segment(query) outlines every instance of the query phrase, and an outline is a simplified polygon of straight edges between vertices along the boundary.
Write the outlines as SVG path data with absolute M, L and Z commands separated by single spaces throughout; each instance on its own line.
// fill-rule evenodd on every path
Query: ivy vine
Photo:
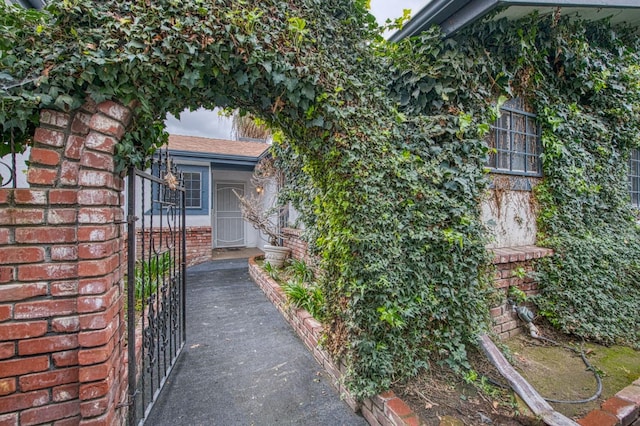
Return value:
M 96 103 L 110 98 L 134 107 L 134 120 L 117 151 L 122 166 L 128 162 L 143 164 L 155 147 L 163 143 L 165 113 L 177 114 L 186 108 L 238 107 L 282 130 L 273 147 L 274 156 L 289 180 L 288 197 L 301 211 L 311 245 L 321 259 L 323 274 L 318 278 L 326 301 L 327 332 L 324 345 L 347 362 L 346 386 L 359 398 L 372 395 L 440 360 L 460 369 L 466 365 L 466 349 L 488 325 L 488 305 L 492 287 L 484 226 L 480 220 L 480 201 L 489 179 L 484 169 L 487 147 L 484 138 L 495 115 L 497 98 L 522 94 L 536 107 L 545 132 L 545 182 L 540 188 L 542 241 L 555 249 L 557 254 L 541 267 L 542 294 L 539 302 L 543 312 L 567 330 L 586 335 L 575 323 L 598 324 L 576 303 L 568 309 L 565 295 L 580 295 L 585 287 L 613 305 L 624 291 L 637 295 L 630 282 L 637 274 L 638 237 L 626 196 L 623 164 L 638 139 L 637 41 L 627 31 L 616 32 L 603 22 L 597 25 L 533 16 L 520 22 L 484 22 L 448 40 L 434 29 L 415 39 L 391 45 L 384 42 L 364 0 L 247 1 L 118 1 L 58 0 L 41 13 L 0 5 L 0 119 L 4 148 L 11 138 L 27 144 L 42 108 L 56 108 L 73 113 L 90 96 Z M 619 319 L 638 321 L 637 297 L 618 305 Z M 612 326 L 610 339 L 623 338 Z M 625 237 L 614 243 L 612 229 Z M 566 220 L 579 212 L 585 220 Z M 582 284 L 587 271 L 590 286 Z M 569 266 L 584 273 L 579 278 Z
M 640 45 L 634 29 L 611 26 L 608 21 L 586 22 L 563 14 L 561 9 L 554 14 L 541 16 L 534 14 L 517 21 L 499 20 L 477 24 L 449 39 L 441 40 L 435 29 L 392 50 L 396 65 L 392 91 L 409 116 L 437 118 L 440 123 L 464 120 L 476 131 L 478 145 L 484 145 L 482 139 L 495 117 L 501 98 L 522 97 L 535 110 L 542 129 L 544 179 L 535 192 L 538 209 L 538 244 L 555 250 L 554 256 L 540 261 L 537 267 L 541 293 L 536 299 L 541 314 L 563 331 L 608 344 L 616 342 L 640 347 L 639 227 L 629 199 L 628 164 L 630 150 L 640 145 Z M 450 131 L 439 140 L 453 139 Z

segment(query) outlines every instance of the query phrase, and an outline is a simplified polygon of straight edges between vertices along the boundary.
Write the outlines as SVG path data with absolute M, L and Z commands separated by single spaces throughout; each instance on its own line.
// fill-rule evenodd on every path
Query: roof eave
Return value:
M 255 165 L 263 155 L 257 157 L 214 153 L 207 153 L 195 151 L 189 151 L 169 149 L 169 153 L 173 156 L 183 159 L 198 160 L 207 161 L 205 162 L 214 161 L 220 163 Z
M 450 35 L 459 30 L 484 17 L 490 12 L 500 6 L 547 6 L 609 8 L 639 8 L 638 0 L 512 0 L 434 0 L 419 11 L 417 15 L 408 22 L 403 28 L 392 35 L 389 40 L 393 42 L 399 41 L 405 38 L 414 36 L 427 29 L 434 24 L 440 25 L 444 35 Z
M 434 24 L 439 24 L 472 0 L 433 0 L 424 7 L 409 21 L 401 29 L 390 36 L 389 41 L 396 42 L 408 37 L 415 36 L 429 27 Z

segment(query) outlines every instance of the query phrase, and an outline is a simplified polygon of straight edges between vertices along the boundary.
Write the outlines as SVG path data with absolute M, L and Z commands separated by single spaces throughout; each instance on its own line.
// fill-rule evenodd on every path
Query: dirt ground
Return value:
M 441 426 L 484 425 L 488 424 L 509 426 L 520 425 L 540 425 L 532 416 L 524 404 L 515 397 L 507 387 L 507 383 L 501 380 L 498 372 L 481 353 L 470 353 L 470 362 L 474 371 L 478 373 L 478 377 L 461 377 L 445 366 L 434 363 L 429 371 L 405 384 L 396 386 L 393 390 L 418 414 L 425 426 Z M 492 384 L 488 380 L 493 380 L 497 384 Z
M 558 400 L 571 400 L 576 401 L 588 399 L 596 395 L 597 382 L 593 372 L 587 368 L 581 357 L 580 352 L 584 353 L 587 360 L 600 376 L 602 383 L 602 391 L 599 397 L 590 402 L 572 404 L 550 402 L 554 409 L 568 417 L 576 419 L 583 417 L 592 410 L 600 407 L 601 403 L 640 377 L 640 352 L 624 346 L 604 346 L 588 342 L 562 334 L 543 326 L 543 335 L 556 341 L 562 345 L 535 340 L 523 335 L 509 340 L 506 344 L 512 353 L 512 363 L 525 379 L 530 382 L 543 397 Z
M 429 371 L 405 384 L 395 386 L 393 390 L 419 415 L 425 425 L 431 426 L 494 425 L 540 425 L 524 403 L 507 388 L 507 384 L 482 353 L 470 353 L 470 363 L 477 376 L 461 377 L 446 367 L 433 362 Z M 526 333 L 504 342 L 510 362 L 538 391 L 543 397 L 561 400 L 577 400 L 590 398 L 597 390 L 597 382 L 592 372 L 587 369 L 579 354 L 574 351 L 549 343 L 531 339 Z M 627 347 L 615 346 L 607 347 L 590 343 L 584 343 L 577 339 L 558 333 L 545 325 L 541 326 L 543 335 L 569 347 L 582 349 L 587 359 L 601 376 L 603 385 L 602 395 L 591 403 L 575 404 L 550 403 L 556 410 L 573 419 L 581 418 L 593 409 L 598 408 L 602 402 L 640 377 L 640 352 Z

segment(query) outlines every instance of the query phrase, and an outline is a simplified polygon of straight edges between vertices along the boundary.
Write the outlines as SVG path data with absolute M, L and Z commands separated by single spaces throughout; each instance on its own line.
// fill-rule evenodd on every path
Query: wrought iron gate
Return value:
M 141 171 L 134 168 L 129 169 L 127 194 L 128 228 L 127 317 L 128 335 L 129 425 L 143 424 L 181 352 L 185 341 L 185 283 L 186 263 L 185 192 L 181 177 L 164 150 L 153 161 L 150 172 Z

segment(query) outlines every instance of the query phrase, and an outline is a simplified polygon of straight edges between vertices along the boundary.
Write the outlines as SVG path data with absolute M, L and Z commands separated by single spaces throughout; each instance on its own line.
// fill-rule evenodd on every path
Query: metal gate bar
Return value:
M 185 191 L 178 172 L 165 151 L 152 160 L 151 174 L 131 167 L 128 174 L 127 208 L 128 238 L 127 304 L 128 371 L 129 403 L 128 422 L 130 426 L 143 424 L 155 402 L 181 353 L 186 337 L 185 287 L 186 267 Z M 138 339 L 142 342 L 137 351 Z

